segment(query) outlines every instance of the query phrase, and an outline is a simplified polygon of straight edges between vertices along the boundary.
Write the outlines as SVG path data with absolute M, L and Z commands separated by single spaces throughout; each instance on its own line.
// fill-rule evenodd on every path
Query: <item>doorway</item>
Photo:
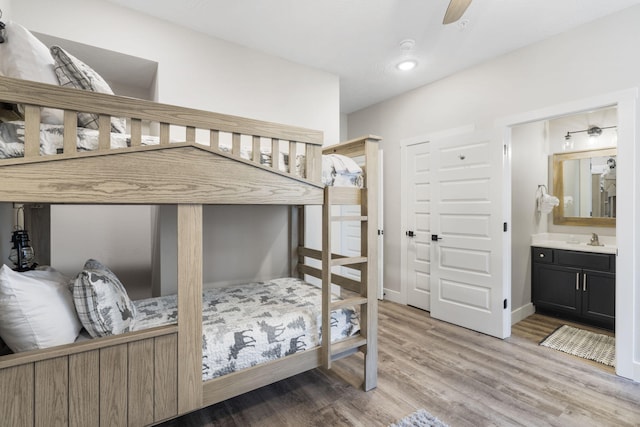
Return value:
M 606 212 L 602 208 L 607 200 L 601 198 L 601 178 L 605 172 L 606 158 L 594 157 L 585 157 L 584 161 L 575 160 L 565 167 L 564 191 L 559 191 L 553 177 L 560 178 L 553 169 L 552 156 L 559 155 L 566 157 L 594 155 L 606 148 L 615 148 L 617 144 L 617 108 L 613 106 L 514 126 L 511 130 L 511 168 L 512 172 L 511 205 L 511 223 L 513 232 L 511 238 L 511 268 L 512 322 L 515 332 L 533 323 L 543 329 L 547 324 L 551 328 L 550 333 L 564 323 L 603 334 L 613 336 L 613 331 L 590 327 L 585 322 L 574 324 L 571 320 L 579 320 L 580 314 L 570 313 L 575 318 L 553 316 L 554 311 L 546 312 L 552 317 L 540 313 L 545 304 L 534 306 L 532 279 L 532 270 L 535 263 L 531 254 L 532 236 L 540 236 L 541 240 L 546 238 L 577 242 L 566 248 L 579 252 L 595 231 L 609 247 L 615 247 L 616 227 L 598 226 Z M 536 205 L 542 188 L 554 197 L 560 196 L 564 214 L 574 223 L 583 222 L 581 226 L 556 224 L 554 212 L 542 211 Z M 550 296 L 559 295 L 566 289 L 570 292 L 563 297 L 571 297 L 573 273 L 567 272 L 570 276 L 564 289 L 561 283 L 544 280 L 545 288 L 551 292 Z M 602 290 L 607 298 L 598 298 L 598 304 L 608 306 L 607 312 L 613 314 L 615 287 L 612 279 Z M 574 291 L 576 305 L 566 309 L 579 312 L 585 309 L 581 292 Z M 588 134 L 589 129 L 600 129 L 592 135 Z M 564 314 L 564 308 L 560 308 L 555 314 Z M 589 286 L 590 292 L 596 292 L 594 286 Z
M 638 334 L 638 328 L 633 320 L 636 316 L 634 293 L 634 284 L 637 280 L 637 274 L 634 270 L 634 260 L 633 253 L 637 253 L 638 243 L 635 233 L 623 233 L 619 230 L 635 230 L 636 186 L 634 170 L 640 162 L 639 155 L 635 148 L 636 134 L 636 117 L 637 89 L 632 89 L 547 108 L 499 120 L 495 125 L 505 130 L 505 144 L 511 156 L 514 152 L 514 132 L 520 126 L 614 106 L 617 108 L 618 126 L 618 154 L 617 219 L 616 300 L 616 374 L 639 381 L 639 365 L 634 359 L 634 343 Z M 512 198 L 513 187 L 518 181 L 510 160 L 505 166 L 504 190 L 507 210 L 506 218 L 514 218 Z M 513 257 L 516 253 L 512 247 L 512 232 L 505 238 L 504 267 L 509 270 L 505 277 L 512 278 Z M 527 193 L 529 198 L 536 198 L 532 193 Z
M 604 227 L 586 224 L 593 218 L 601 217 L 601 203 L 588 203 L 594 198 L 583 197 L 581 201 L 577 194 L 573 195 L 568 191 L 563 191 L 564 196 L 562 202 L 564 211 L 573 213 L 569 217 L 578 217 L 585 222 L 585 226 L 554 225 L 553 212 L 543 213 L 537 208 L 537 199 L 542 187 L 552 195 L 559 195 L 558 190 L 553 187 L 553 169 L 551 159 L 553 154 L 567 155 L 573 152 L 585 152 L 604 148 L 617 147 L 617 108 L 612 106 L 594 110 L 517 125 L 511 128 L 511 154 L 510 158 L 512 174 L 511 183 L 511 266 L 512 324 L 516 323 L 534 312 L 531 296 L 531 236 L 549 232 L 553 236 L 573 236 L 570 240 L 576 241 L 585 240 L 594 232 L 603 238 L 615 239 L 616 231 L 615 227 Z M 592 190 L 591 181 L 595 180 L 599 185 L 599 178 L 606 164 L 592 163 L 584 175 L 588 175 L 589 186 L 573 184 L 572 187 L 581 187 L 583 191 L 596 195 L 600 193 L 598 187 Z M 589 136 L 586 132 L 576 133 L 594 126 L 603 129 L 597 137 Z M 583 213 L 578 213 L 577 209 L 582 206 Z

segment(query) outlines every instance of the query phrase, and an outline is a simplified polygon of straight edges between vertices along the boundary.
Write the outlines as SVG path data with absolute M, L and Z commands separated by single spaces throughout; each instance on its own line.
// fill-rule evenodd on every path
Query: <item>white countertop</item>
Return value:
M 587 244 L 591 238 L 591 234 L 574 234 L 552 233 L 542 233 L 532 235 L 531 242 L 532 246 L 578 251 L 599 253 L 616 254 L 617 252 L 616 240 L 615 236 L 599 236 L 599 242 L 605 246 L 592 246 Z

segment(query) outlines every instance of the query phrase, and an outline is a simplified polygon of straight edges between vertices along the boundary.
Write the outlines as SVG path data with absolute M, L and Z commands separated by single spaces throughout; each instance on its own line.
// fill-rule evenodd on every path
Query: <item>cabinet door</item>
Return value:
M 582 277 L 582 314 L 585 319 L 591 320 L 599 325 L 610 329 L 614 329 L 615 311 L 615 274 L 588 270 L 583 270 Z
M 533 263 L 533 302 L 537 308 L 563 312 L 575 315 L 580 315 L 581 293 L 580 277 L 581 269 L 566 267 L 559 267 L 554 265 L 538 263 Z

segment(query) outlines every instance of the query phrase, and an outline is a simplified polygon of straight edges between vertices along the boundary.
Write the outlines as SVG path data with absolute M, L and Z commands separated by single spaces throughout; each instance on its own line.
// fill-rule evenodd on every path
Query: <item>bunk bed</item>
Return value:
M 9 78 L 0 76 L 0 104 L 23 106 L 24 146 L 19 156 L 0 159 L 0 201 L 25 204 L 25 223 L 41 252 L 49 250 L 49 206 L 57 204 L 136 204 L 177 206 L 177 322 L 129 332 L 79 341 L 70 344 L 0 356 L 0 424 L 13 426 L 50 425 L 146 425 L 158 423 L 317 367 L 331 368 L 333 361 L 360 351 L 364 354 L 363 387 L 367 391 L 377 386 L 377 169 L 378 137 L 370 136 L 323 148 L 322 133 L 302 128 Z M 321 331 L 331 331 L 332 312 L 355 306 L 359 314 L 359 332 L 338 340 L 323 332 L 319 345 L 280 358 L 203 381 L 203 235 L 203 206 L 213 204 L 273 204 L 289 206 L 290 271 L 293 278 L 315 277 L 321 284 Z M 364 180 L 363 186 L 344 187 L 323 185 L 322 155 L 340 154 L 363 162 Z M 343 221 L 357 221 L 361 230 L 361 255 L 354 257 L 331 253 L 331 225 Z M 41 146 L 41 108 L 63 111 L 62 149 L 44 152 Z M 78 112 L 94 114 L 100 122 L 95 149 L 78 148 Z M 305 232 L 306 206 L 322 206 L 322 247 L 309 248 Z M 125 119 L 128 131 L 125 145 L 112 143 L 111 118 Z M 335 216 L 333 205 L 360 205 L 360 216 Z M 341 266 L 358 270 L 360 280 L 336 273 Z M 331 286 L 339 286 L 345 292 L 344 299 L 332 299 Z M 265 143 L 269 148 L 270 162 L 263 161 Z

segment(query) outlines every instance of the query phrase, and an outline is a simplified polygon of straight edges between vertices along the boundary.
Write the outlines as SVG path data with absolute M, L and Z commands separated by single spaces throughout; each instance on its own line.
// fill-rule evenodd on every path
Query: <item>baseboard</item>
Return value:
M 535 313 L 535 307 L 531 302 L 512 311 L 511 316 L 511 324 L 519 323 L 518 322 Z M 405 305 L 408 303 L 403 300 L 401 292 L 384 288 L 384 300 L 401 304 Z
M 637 361 L 633 361 L 631 365 L 632 365 L 632 375 L 624 375 L 617 371 L 616 369 L 616 374 L 640 383 L 640 365 Z M 617 363 L 618 361 L 618 357 L 616 361 Z
M 403 301 L 402 294 L 401 292 L 385 288 L 384 291 L 383 296 L 384 294 L 384 300 L 401 304 L 406 305 L 406 301 Z
M 511 324 L 513 325 L 519 322 L 529 316 L 535 313 L 535 308 L 532 303 L 528 303 L 512 311 L 511 316 Z

